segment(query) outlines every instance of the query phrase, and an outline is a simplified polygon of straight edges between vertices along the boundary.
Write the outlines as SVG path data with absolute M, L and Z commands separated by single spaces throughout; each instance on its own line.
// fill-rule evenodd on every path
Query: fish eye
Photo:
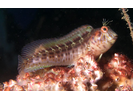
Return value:
M 102 26 L 101 29 L 102 32 L 104 33 L 108 31 L 108 28 L 106 26 Z

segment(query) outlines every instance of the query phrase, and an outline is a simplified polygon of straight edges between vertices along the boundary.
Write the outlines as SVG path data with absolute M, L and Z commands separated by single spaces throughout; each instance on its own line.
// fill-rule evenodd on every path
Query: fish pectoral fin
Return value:
M 69 68 L 75 66 L 73 64 L 71 65 L 66 66 L 69 67 Z
M 103 54 L 100 54 L 97 60 L 98 63 L 102 57 Z
M 45 69 L 46 68 L 51 67 L 51 65 L 47 65 L 43 66 L 39 66 L 29 67 L 24 69 L 25 72 L 31 72 L 36 71 L 41 69 Z

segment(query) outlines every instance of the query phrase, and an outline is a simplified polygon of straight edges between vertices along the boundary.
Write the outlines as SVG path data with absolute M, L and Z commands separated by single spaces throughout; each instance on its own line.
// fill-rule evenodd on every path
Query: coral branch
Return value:
M 130 34 L 132 38 L 132 42 L 133 40 L 133 27 L 132 27 L 129 15 L 127 13 L 128 9 L 126 8 L 121 8 L 120 10 L 123 12 L 121 14 L 123 15 L 122 19 L 123 19 L 127 22 L 127 26 L 128 25 L 130 30 Z

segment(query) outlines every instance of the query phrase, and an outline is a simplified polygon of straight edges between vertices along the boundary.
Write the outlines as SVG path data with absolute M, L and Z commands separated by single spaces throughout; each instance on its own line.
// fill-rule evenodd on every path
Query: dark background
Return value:
M 60 9 L 56 8 L 54 9 L 48 8 L 40 9 L 42 8 L 37 9 L 29 8 L 18 8 L 12 9 L 14 8 L 9 8 L 7 9 L 0 9 L 0 61 L 0 82 L 8 81 L 10 79 L 15 79 L 18 74 L 17 67 L 18 62 L 18 58 L 16 57 L 21 54 L 21 50 L 26 44 L 36 40 L 41 39 L 60 37 L 70 32 L 76 28 L 86 24 L 93 26 L 93 28 L 97 28 L 102 26 L 102 23 L 103 19 L 110 20 L 108 21 L 113 20 L 109 25 L 113 31 L 114 30 L 118 35 L 118 38 L 116 42 L 113 46 L 108 52 L 118 52 L 126 55 L 131 59 L 133 59 L 133 55 L 132 50 L 133 52 L 133 47 L 130 35 L 130 33 L 129 29 L 128 29 L 125 21 L 121 19 L 122 15 L 120 10 L 114 8 L 108 9 L 89 8 L 85 9 L 86 8 L 81 8 L 69 9 L 71 8 L 65 9 Z M 132 22 L 133 20 L 133 9 L 129 9 L 128 13 L 130 16 Z

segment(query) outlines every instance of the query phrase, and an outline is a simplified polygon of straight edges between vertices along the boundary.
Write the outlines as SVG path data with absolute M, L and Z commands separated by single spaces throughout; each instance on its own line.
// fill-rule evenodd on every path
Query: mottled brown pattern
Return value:
M 104 30 L 104 32 L 102 32 L 102 27 L 97 29 L 93 29 L 92 26 L 88 25 L 85 25 L 78 28 L 71 32 L 67 35 L 61 38 L 57 39 L 52 39 L 42 40 L 36 41 L 32 43 L 27 45 L 23 50 L 24 51 L 22 54 L 25 59 L 22 59 L 19 64 L 20 73 L 23 70 L 27 72 L 28 71 L 35 71 L 46 67 L 62 65 L 70 65 L 75 64 L 75 63 L 79 57 L 84 56 L 89 50 L 89 52 L 91 51 L 93 55 L 97 57 L 98 56 L 103 53 L 107 51 L 115 41 L 116 39 L 116 38 L 114 39 L 112 38 L 117 36 L 112 30 L 108 29 L 108 31 Z M 32 51 L 30 54 L 30 50 Z M 104 26 L 104 27 L 108 28 L 105 26 Z M 112 40 L 107 40 L 110 39 Z M 114 37 L 111 37 L 112 36 Z

